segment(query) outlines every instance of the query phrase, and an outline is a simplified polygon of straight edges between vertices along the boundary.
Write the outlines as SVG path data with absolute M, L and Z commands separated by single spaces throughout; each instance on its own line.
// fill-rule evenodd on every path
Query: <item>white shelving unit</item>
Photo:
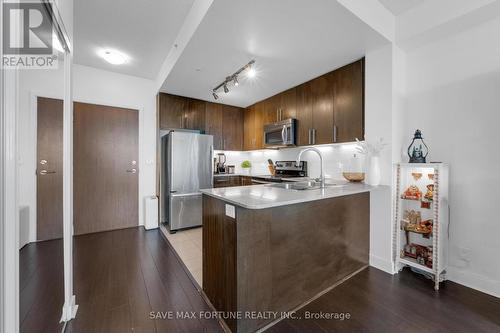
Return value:
M 446 279 L 446 268 L 448 260 L 449 216 L 448 191 L 449 167 L 443 163 L 427 163 L 423 164 L 411 163 L 401 163 L 396 165 L 396 190 L 394 222 L 393 249 L 395 267 L 400 271 L 405 266 L 410 266 L 425 274 L 429 274 L 433 277 L 435 284 L 435 290 L 439 290 L 439 283 Z M 411 228 L 414 224 L 406 224 L 413 221 L 405 220 L 406 212 L 412 211 L 420 215 L 420 221 L 432 221 L 432 231 L 427 233 L 421 230 L 417 231 Z M 420 192 L 420 198 L 405 198 L 405 192 L 411 186 L 415 186 Z M 428 191 L 428 184 L 433 186 L 432 196 L 425 197 Z

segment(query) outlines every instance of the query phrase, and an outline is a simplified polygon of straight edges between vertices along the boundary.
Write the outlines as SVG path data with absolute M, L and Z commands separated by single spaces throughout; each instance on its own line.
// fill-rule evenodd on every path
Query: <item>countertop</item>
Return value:
M 340 186 L 328 186 L 324 189 L 304 190 L 292 190 L 269 186 L 270 184 L 233 187 L 206 189 L 202 189 L 201 192 L 207 195 L 244 208 L 251 209 L 262 209 L 300 203 L 313 201 L 337 197 L 371 191 L 377 187 L 356 183 L 345 183 Z

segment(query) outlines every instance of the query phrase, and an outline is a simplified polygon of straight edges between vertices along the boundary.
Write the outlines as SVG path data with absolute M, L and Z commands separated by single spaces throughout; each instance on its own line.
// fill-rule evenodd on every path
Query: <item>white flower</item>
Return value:
M 355 148 L 357 152 L 363 155 L 369 156 L 379 156 L 380 152 L 387 146 L 387 143 L 383 142 L 383 138 L 379 138 L 376 142 L 372 144 L 366 141 L 360 141 L 356 138 L 357 143 Z

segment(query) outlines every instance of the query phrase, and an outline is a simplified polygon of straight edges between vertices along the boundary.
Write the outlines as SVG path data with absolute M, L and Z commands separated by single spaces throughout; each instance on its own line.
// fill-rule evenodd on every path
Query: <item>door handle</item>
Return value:
M 38 173 L 41 175 L 54 174 L 57 172 L 55 171 L 42 170 Z
M 134 169 L 127 169 L 126 172 L 129 173 L 133 173 L 133 174 L 137 173 L 137 169 L 133 168 Z

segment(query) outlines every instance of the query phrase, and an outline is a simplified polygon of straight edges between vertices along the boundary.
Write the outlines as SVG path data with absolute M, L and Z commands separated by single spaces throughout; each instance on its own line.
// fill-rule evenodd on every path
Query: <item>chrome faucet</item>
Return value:
M 301 150 L 297 157 L 296 161 L 296 165 L 298 166 L 300 165 L 301 157 L 303 153 L 309 151 L 313 151 L 317 153 L 319 155 L 320 159 L 320 188 L 325 188 L 325 184 L 324 167 L 323 158 L 322 154 L 319 149 L 318 149 L 314 147 L 310 147 L 305 149 Z

